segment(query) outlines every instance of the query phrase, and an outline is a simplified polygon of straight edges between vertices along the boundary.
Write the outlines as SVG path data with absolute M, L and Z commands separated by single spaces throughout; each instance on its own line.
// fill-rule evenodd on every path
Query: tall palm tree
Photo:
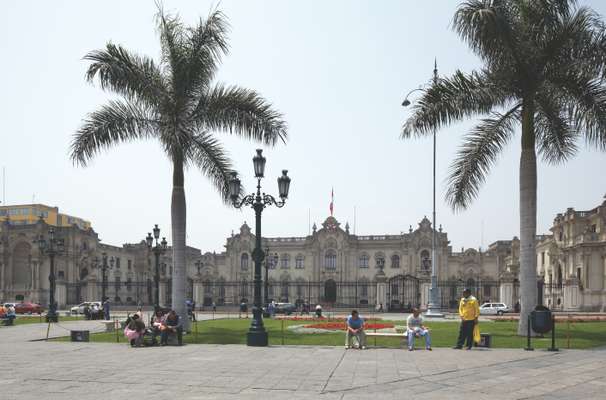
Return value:
M 85 56 L 91 63 L 85 76 L 90 83 L 98 79 L 102 89 L 117 93 L 122 99 L 111 101 L 88 115 L 73 139 L 71 146 L 71 158 L 76 164 L 84 166 L 98 153 L 120 143 L 144 139 L 158 139 L 173 167 L 171 210 L 173 253 L 172 306 L 183 319 L 187 321 L 185 303 L 186 267 L 185 253 L 186 245 L 186 207 L 184 187 L 184 169 L 189 166 L 199 169 L 212 183 L 227 204 L 228 200 L 228 183 L 233 164 L 214 132 L 233 134 L 268 145 L 275 145 L 279 140 L 287 140 L 287 127 L 281 114 L 272 109 L 271 104 L 254 91 L 236 86 L 227 86 L 213 82 L 222 57 L 228 53 L 227 37 L 229 26 L 223 13 L 216 9 L 192 27 L 183 26 L 178 15 L 167 14 L 160 8 L 157 19 L 161 48 L 160 62 L 156 63 L 151 58 L 138 55 L 110 41 L 103 50 L 92 51 Z
M 440 79 L 425 91 L 402 129 L 402 138 L 431 134 L 434 130 L 466 118 L 483 116 L 479 123 L 466 136 L 450 169 L 446 199 L 454 210 L 466 209 L 478 194 L 479 189 L 500 153 L 521 125 L 521 151 L 519 173 L 520 211 L 520 263 L 521 315 L 518 333 L 525 334 L 528 316 L 537 303 L 536 257 L 535 253 L 537 173 L 536 156 L 537 151 L 547 163 L 555 164 L 564 162 L 577 153 L 577 141 L 583 137 L 588 145 L 606 151 L 606 87 L 604 83 L 606 60 L 606 40 L 603 23 L 598 15 L 589 8 L 577 6 L 574 0 L 469 0 L 459 5 L 453 20 L 453 28 L 483 63 L 483 67 L 468 74 L 457 70 L 452 77 Z

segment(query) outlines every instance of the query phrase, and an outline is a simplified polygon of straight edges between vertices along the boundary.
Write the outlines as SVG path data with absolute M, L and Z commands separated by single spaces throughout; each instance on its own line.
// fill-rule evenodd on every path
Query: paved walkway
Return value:
M 430 399 L 606 399 L 606 351 L 565 351 L 558 353 L 501 349 L 462 351 L 447 349 L 411 352 L 391 349 L 347 350 L 334 347 L 312 347 L 296 346 L 253 348 L 237 345 L 191 345 L 180 347 L 129 348 L 126 344 L 93 343 L 27 342 L 46 336 L 46 324 L 31 324 L 0 329 L 0 396 L 3 400 L 54 399 L 186 399 L 400 399 L 415 398 Z M 97 321 L 63 322 L 52 329 L 103 329 Z

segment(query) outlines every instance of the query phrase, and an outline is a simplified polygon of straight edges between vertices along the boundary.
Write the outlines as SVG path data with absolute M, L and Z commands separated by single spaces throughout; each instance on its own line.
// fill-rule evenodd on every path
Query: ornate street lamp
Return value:
M 265 255 L 261 247 L 261 217 L 263 209 L 271 205 L 274 205 L 280 208 L 284 206 L 287 198 L 291 179 L 287 175 L 287 170 L 282 170 L 282 176 L 278 177 L 279 201 L 272 196 L 261 192 L 261 180 L 264 176 L 264 172 L 266 161 L 261 149 L 256 149 L 257 153 L 253 159 L 255 177 L 258 181 L 256 193 L 250 194 L 240 198 L 241 185 L 236 172 L 232 172 L 229 187 L 230 197 L 235 208 L 240 208 L 246 205 L 251 206 L 255 212 L 255 221 L 256 225 L 255 234 L 255 248 L 252 255 L 255 264 L 254 275 L 254 293 L 253 318 L 247 336 L 247 346 L 267 346 L 268 342 L 268 336 L 263 324 L 262 316 L 261 291 L 261 266 L 264 259 Z
M 50 283 L 49 303 L 48 312 L 46 318 L 46 322 L 58 322 L 57 305 L 55 298 L 55 289 L 56 283 L 54 259 L 56 255 L 63 253 L 64 249 L 64 239 L 60 238 L 55 238 L 54 234 L 55 234 L 54 228 L 51 227 L 48 232 L 48 240 L 44 239 L 43 235 L 40 234 L 37 240 L 36 239 L 41 254 L 45 254 L 49 256 L 50 262 L 49 285 Z
M 102 292 L 101 301 L 104 302 L 106 301 L 106 294 L 108 282 L 107 281 L 107 271 L 113 268 L 115 260 L 113 256 L 109 259 L 109 266 L 108 263 L 108 258 L 107 254 L 103 251 L 101 265 L 98 264 L 98 260 L 99 259 L 95 258 L 93 266 L 101 270 L 102 276 Z
M 436 131 L 434 128 L 433 133 L 433 197 L 432 220 L 432 240 L 431 263 L 431 276 L 430 297 L 426 316 L 433 317 L 443 317 L 443 315 L 440 311 L 441 304 L 438 284 L 437 279 L 437 271 L 436 240 Z M 407 94 L 401 106 L 408 107 L 411 103 L 408 99 L 409 95 L 416 91 L 422 91 L 426 90 L 426 86 L 411 90 L 411 91 Z M 434 64 L 432 83 L 435 85 L 438 80 L 437 59 Z
M 160 235 L 160 229 L 156 223 L 153 230 L 153 236 L 149 231 L 145 240 L 149 251 L 153 252 L 155 256 L 155 264 L 154 285 L 155 283 L 154 292 L 154 314 L 159 308 L 159 286 L 160 274 L 159 270 L 160 264 L 159 260 L 160 256 L 166 252 L 167 248 L 167 242 L 164 236 L 161 241 L 159 241 Z M 154 243 L 154 238 L 155 240 L 155 246 Z

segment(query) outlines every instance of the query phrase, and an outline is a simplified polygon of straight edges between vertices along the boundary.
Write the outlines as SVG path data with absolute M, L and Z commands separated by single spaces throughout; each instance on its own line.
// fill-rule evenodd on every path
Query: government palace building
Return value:
M 349 225 L 329 216 L 307 236 L 262 238 L 262 246 L 267 256 L 263 264 L 263 281 L 267 275 L 267 299 L 298 304 L 321 304 L 331 307 L 376 307 L 380 304 L 390 310 L 402 310 L 414 306 L 427 307 L 432 263 L 436 263 L 442 309 L 454 309 L 464 287 L 469 287 L 482 302 L 503 302 L 512 307 L 519 301 L 519 242 L 518 238 L 496 241 L 484 249 L 453 249 L 449 244 L 448 234 L 439 227 L 436 232 L 436 260 L 431 260 L 432 225 L 425 217 L 402 233 L 368 236 L 352 234 Z M 107 265 L 105 293 L 117 305 L 153 304 L 155 257 L 144 242 L 118 246 L 102 243 L 89 221 L 59 213 L 58 208 L 37 204 L 0 206 L 0 301 L 34 301 L 48 307 L 50 263 L 48 252 L 41 254 L 37 242 L 40 235 L 47 237 L 50 227 L 62 243 L 55 257 L 56 297 L 59 307 L 90 301 L 100 300 L 103 286 L 103 265 Z M 555 310 L 572 311 L 604 311 L 606 306 L 606 200 L 592 210 L 576 211 L 572 208 L 556 216 L 549 234 L 537 236 L 537 283 L 542 303 Z M 187 247 L 187 297 L 200 305 L 237 305 L 243 301 L 252 303 L 254 264 L 252 258 L 255 239 L 250 227 L 245 223 L 227 239 L 222 253 L 207 252 Z M 170 246 L 159 259 L 159 304 L 170 305 L 172 265 Z

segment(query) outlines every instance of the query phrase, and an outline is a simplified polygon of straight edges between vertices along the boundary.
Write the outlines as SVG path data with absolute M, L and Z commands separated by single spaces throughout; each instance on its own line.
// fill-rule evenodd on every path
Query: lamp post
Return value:
M 242 206 L 249 205 L 254 209 L 256 226 L 255 235 L 255 248 L 252 255 L 255 264 L 254 275 L 254 293 L 253 318 L 247 336 L 247 346 L 267 346 L 268 342 L 268 336 L 263 324 L 261 306 L 261 264 L 265 257 L 262 247 L 261 240 L 261 217 L 263 209 L 271 205 L 274 205 L 280 208 L 284 206 L 287 198 L 291 179 L 287 175 L 287 170 L 282 170 L 282 175 L 277 179 L 278 183 L 280 200 L 278 201 L 272 196 L 261 192 L 261 180 L 264 176 L 264 172 L 266 159 L 262 154 L 262 149 L 256 149 L 257 153 L 253 159 L 255 178 L 258 180 L 256 193 L 250 194 L 240 198 L 241 185 L 236 172 L 232 172 L 229 187 L 230 197 L 235 208 L 241 208 Z
M 56 238 L 54 228 L 51 227 L 48 232 L 48 241 L 40 234 L 37 240 L 40 253 L 48 255 L 50 260 L 49 287 L 50 292 L 49 295 L 49 303 L 48 312 L 46 318 L 46 322 L 58 322 L 57 305 L 55 298 L 55 288 L 56 284 L 54 259 L 56 255 L 61 254 L 64 250 L 64 240 L 60 238 Z
M 434 128 L 433 133 L 433 179 L 432 208 L 432 239 L 431 262 L 431 276 L 430 297 L 427 311 L 425 315 L 429 317 L 443 317 L 443 315 L 440 311 L 441 304 L 437 279 L 437 270 L 436 263 L 437 259 L 436 254 L 436 131 Z M 401 105 L 407 108 L 411 103 L 408 99 L 409 95 L 416 91 L 421 91 L 426 89 L 422 87 L 409 91 Z M 434 64 L 432 83 L 437 84 L 438 78 L 437 59 Z
M 102 275 L 102 292 L 101 301 L 104 302 L 106 301 L 107 281 L 107 271 L 113 268 L 115 260 L 113 256 L 109 259 L 109 266 L 108 263 L 108 256 L 104 251 L 102 254 L 102 262 L 101 266 L 97 266 L 97 268 L 101 269 Z
M 270 255 L 268 246 L 267 248 L 266 246 L 265 255 L 264 266 L 265 270 L 264 285 L 264 304 L 266 307 L 268 303 L 269 305 L 268 276 L 268 272 L 269 268 L 273 267 L 273 264 L 275 260 L 275 256 L 273 257 Z
M 153 230 L 153 236 L 149 231 L 145 240 L 149 251 L 153 252 L 155 256 L 155 264 L 154 285 L 155 283 L 154 292 L 154 314 L 159 308 L 159 284 L 160 276 L 159 267 L 160 265 L 159 260 L 160 256 L 166 252 L 167 248 L 167 242 L 164 236 L 161 241 L 159 241 L 160 235 L 160 229 L 156 223 Z M 155 246 L 154 243 L 154 238 L 155 240 Z

